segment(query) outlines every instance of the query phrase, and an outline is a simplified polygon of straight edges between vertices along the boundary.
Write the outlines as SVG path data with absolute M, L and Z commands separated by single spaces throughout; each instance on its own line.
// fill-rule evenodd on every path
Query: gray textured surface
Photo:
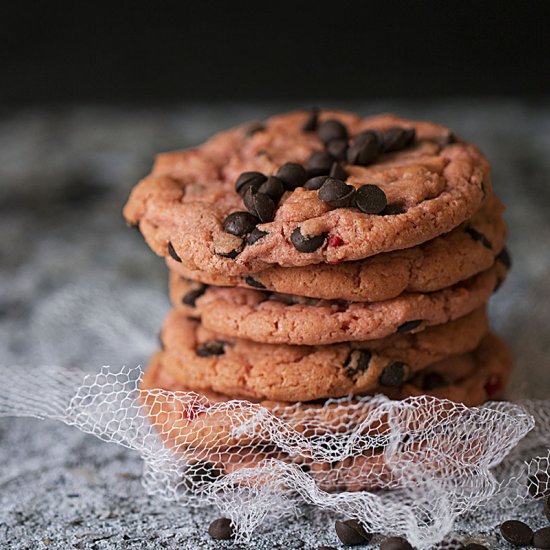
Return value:
M 163 263 L 145 247 L 140 236 L 125 227 L 119 211 L 132 185 L 147 171 L 155 152 L 195 144 L 214 132 L 247 119 L 261 118 L 280 109 L 276 106 L 194 105 L 168 108 L 78 108 L 4 112 L 0 118 L 0 363 L 24 367 L 49 363 L 74 366 L 94 373 L 100 365 L 141 364 L 154 348 L 161 316 L 167 309 Z M 150 499 L 140 487 L 141 462 L 136 454 L 51 421 L 0 418 L 0 548 L 225 548 L 225 543 L 210 543 L 204 535 L 210 512 L 189 510 Z M 550 397 L 550 251 L 550 105 L 525 105 L 514 101 L 482 102 L 472 101 L 429 104 L 385 103 L 353 106 L 363 113 L 391 110 L 405 115 L 431 118 L 447 124 L 482 147 L 492 162 L 494 188 L 508 205 L 507 219 L 511 227 L 510 246 L 515 264 L 511 276 L 494 299 L 491 310 L 494 327 L 509 340 L 518 358 L 514 394 Z M 312 548 L 316 540 L 335 543 L 327 516 L 307 510 L 304 516 L 282 524 L 274 534 L 258 533 L 251 547 L 280 548 Z M 71 297 L 67 316 L 58 315 L 67 303 L 67 293 Z M 104 310 L 105 296 L 112 301 L 112 308 Z

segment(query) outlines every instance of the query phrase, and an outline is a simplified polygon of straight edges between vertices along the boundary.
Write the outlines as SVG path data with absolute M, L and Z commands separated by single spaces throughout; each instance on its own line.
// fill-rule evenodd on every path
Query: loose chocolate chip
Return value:
M 225 342 L 218 340 L 211 340 L 199 345 L 196 349 L 196 354 L 201 357 L 207 357 L 223 355 L 225 352 Z
M 344 207 L 350 205 L 355 194 L 355 188 L 338 179 L 329 177 L 327 178 L 318 192 L 318 197 L 321 201 L 325 202 L 334 207 Z
M 346 180 L 348 175 L 341 163 L 337 162 L 334 162 L 331 168 L 329 175 L 330 177 L 344 181 Z
M 500 261 L 507 269 L 511 269 L 512 262 L 511 257 L 507 248 L 506 247 L 496 256 L 496 260 Z
M 185 471 L 185 476 L 183 481 L 183 485 L 190 490 L 203 486 L 215 480 L 221 476 L 222 472 L 211 463 L 200 461 L 190 465 Z
M 485 235 L 484 235 L 472 227 L 467 227 L 466 231 L 474 241 L 478 241 L 484 246 L 489 249 L 492 249 L 492 245 Z
M 195 303 L 198 298 L 203 295 L 206 290 L 206 285 L 202 285 L 198 288 L 190 291 L 185 294 L 181 299 L 182 303 L 190 307 L 195 307 Z
M 310 178 L 323 175 L 328 175 L 332 167 L 334 159 L 329 153 L 324 151 L 320 152 L 313 152 L 306 163 L 307 175 Z
M 385 131 L 383 135 L 383 143 L 382 148 L 385 153 L 401 150 L 411 145 L 415 138 L 416 132 L 414 128 L 408 128 L 394 127 Z
M 396 361 L 386 366 L 381 375 L 379 379 L 380 384 L 384 386 L 393 387 L 397 387 L 403 384 L 406 376 L 407 367 L 405 363 Z
M 550 549 L 550 527 L 545 527 L 536 531 L 533 536 L 533 547 L 541 549 Z
M 258 218 L 257 218 L 248 212 L 241 211 L 231 213 L 224 221 L 223 226 L 224 231 L 233 235 L 241 237 L 251 232 L 259 222 Z
M 366 138 L 360 142 L 353 142 L 347 151 L 347 162 L 354 165 L 360 165 L 365 166 L 370 164 L 377 158 L 379 151 L 379 143 L 375 135 L 373 133 L 370 138 Z
M 177 262 L 181 263 L 182 261 L 178 254 L 176 252 L 171 242 L 169 242 L 168 245 L 168 252 L 171 257 Z
M 521 521 L 515 520 L 509 520 L 501 524 L 500 529 L 502 535 L 506 541 L 518 546 L 523 546 L 530 545 L 533 538 L 533 531 L 528 525 Z
M 380 550 L 413 550 L 412 546 L 407 540 L 402 537 L 389 537 L 383 541 L 380 545 Z
M 287 162 L 278 169 L 276 175 L 284 184 L 287 189 L 292 190 L 296 189 L 298 187 L 303 185 L 307 179 L 307 173 L 303 166 L 297 163 Z
M 249 188 L 259 189 L 259 187 L 267 178 L 264 174 L 254 171 L 250 171 L 241 173 L 236 182 L 235 186 L 235 190 L 242 196 L 247 192 Z
M 263 223 L 269 222 L 273 220 L 275 216 L 276 208 L 275 202 L 273 200 L 269 195 L 256 191 L 252 188 L 249 189 L 244 196 L 243 201 L 248 211 L 255 216 Z
M 341 161 L 346 159 L 346 154 L 348 147 L 348 141 L 345 139 L 333 139 L 326 145 L 326 149 L 328 153 L 336 159 Z
M 424 391 L 431 391 L 440 387 L 445 387 L 449 385 L 448 380 L 444 376 L 437 372 L 430 372 L 424 374 L 421 378 L 421 389 Z
M 302 128 L 302 131 L 307 132 L 311 132 L 317 129 L 318 122 L 319 110 L 315 108 L 312 108 Z
M 369 350 L 353 350 L 348 356 L 344 364 L 344 368 L 346 369 L 346 375 L 352 378 L 356 375 L 364 372 L 368 369 L 369 365 L 372 355 Z
M 412 320 L 403 323 L 397 328 L 397 332 L 408 332 L 416 328 L 421 324 L 422 320 Z
M 228 518 L 218 518 L 211 523 L 208 529 L 208 533 L 213 539 L 218 540 L 228 540 L 233 538 L 234 533 L 231 522 Z
M 266 194 L 271 197 L 274 202 L 278 203 L 285 191 L 285 185 L 282 180 L 275 176 L 271 176 L 259 187 L 258 192 Z
M 345 545 L 350 546 L 354 546 L 362 544 L 368 544 L 372 538 L 372 534 L 367 532 L 359 522 L 355 520 L 347 520 L 345 521 L 336 521 L 335 526 L 336 533 L 341 542 Z
M 256 280 L 251 276 L 249 275 L 250 276 L 246 276 L 245 280 L 248 285 L 259 289 L 263 289 L 267 288 L 260 282 Z
M 528 489 L 529 493 L 533 498 L 538 499 L 550 496 L 550 473 L 542 471 L 528 477 Z
M 260 122 L 253 122 L 249 124 L 248 124 L 245 130 L 245 134 L 248 138 L 249 137 L 257 133 L 266 129 L 266 125 Z
M 320 189 L 320 188 L 329 176 L 325 175 L 321 176 L 317 176 L 309 179 L 305 182 L 304 187 L 305 189 L 310 190 L 316 190 Z
M 342 123 L 338 121 L 333 119 L 328 120 L 324 121 L 318 125 L 317 133 L 322 142 L 326 144 L 333 140 L 340 139 L 347 140 L 348 136 L 347 128 Z
M 251 245 L 255 243 L 262 238 L 268 234 L 268 233 L 257 228 L 255 228 L 249 235 L 247 241 L 247 245 Z
M 355 205 L 362 211 L 368 214 L 377 214 L 382 212 L 387 206 L 387 199 L 383 190 L 376 185 L 366 184 L 357 189 L 355 196 Z
M 480 544 L 474 543 L 470 543 L 462 548 L 464 549 L 462 550 L 487 550 L 489 549 L 485 546 Z
M 388 204 L 380 214 L 385 216 L 388 215 L 397 215 L 402 214 L 405 212 L 403 208 L 398 205 L 394 205 Z
M 294 246 L 298 251 L 306 253 L 311 253 L 315 251 L 321 247 L 324 243 L 326 239 L 326 234 L 319 235 L 307 237 L 302 234 L 298 226 L 291 235 L 291 241 Z

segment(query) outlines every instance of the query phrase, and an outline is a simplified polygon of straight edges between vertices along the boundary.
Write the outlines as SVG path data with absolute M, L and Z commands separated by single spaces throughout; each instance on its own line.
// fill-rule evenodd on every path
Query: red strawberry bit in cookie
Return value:
M 328 246 L 331 247 L 338 247 L 344 244 L 345 244 L 344 240 L 340 237 L 337 235 L 330 235 L 328 238 Z M 336 262 L 334 263 L 338 263 L 340 262 Z
M 498 376 L 492 375 L 488 380 L 484 387 L 485 390 L 490 398 L 498 394 L 502 389 L 502 384 L 500 379 Z

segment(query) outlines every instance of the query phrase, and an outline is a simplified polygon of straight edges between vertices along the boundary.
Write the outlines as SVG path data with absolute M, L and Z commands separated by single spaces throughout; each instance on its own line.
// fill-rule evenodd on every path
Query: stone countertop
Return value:
M 0 112 L 0 364 L 28 367 L 54 363 L 94 372 L 102 365 L 143 365 L 156 345 L 156 333 L 168 306 L 163 262 L 150 252 L 138 234 L 127 229 L 119 213 L 131 187 L 149 170 L 155 152 L 194 145 L 219 130 L 250 119 L 259 119 L 290 106 L 282 105 L 200 104 L 158 107 L 77 106 Z M 141 461 L 136 453 L 96 439 L 59 423 L 25 418 L 0 418 L 0 548 L 26 549 L 211 548 L 237 547 L 208 540 L 205 531 L 213 513 L 208 510 L 191 510 L 147 497 L 140 484 Z M 513 395 L 550 398 L 550 215 L 550 104 L 527 104 L 512 100 L 489 101 L 471 100 L 420 103 L 395 102 L 337 106 L 357 109 L 361 113 L 393 111 L 405 116 L 430 118 L 446 124 L 481 147 L 492 162 L 494 188 L 508 206 L 506 217 L 510 227 L 510 248 L 514 262 L 513 272 L 491 303 L 492 326 L 510 342 L 517 359 Z M 313 548 L 323 543 L 335 544 L 330 516 L 306 509 L 301 517 L 286 521 L 270 535 L 270 526 L 253 537 L 253 548 Z

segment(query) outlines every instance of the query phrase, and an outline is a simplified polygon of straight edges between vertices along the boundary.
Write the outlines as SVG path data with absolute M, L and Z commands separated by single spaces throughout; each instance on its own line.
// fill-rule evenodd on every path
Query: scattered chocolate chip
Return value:
M 342 161 L 346 159 L 346 154 L 348 147 L 348 141 L 345 139 L 333 139 L 326 145 L 326 149 L 329 154 L 336 159 Z
M 548 472 L 541 471 L 536 473 L 535 475 L 530 475 L 528 478 L 528 489 L 529 493 L 533 498 L 538 499 L 548 497 L 550 496 L 550 476 Z
M 323 143 L 327 144 L 333 140 L 340 139 L 347 140 L 348 136 L 348 131 L 344 124 L 338 121 L 333 119 L 329 119 L 318 124 L 317 132 L 320 139 Z
M 389 204 L 384 209 L 380 214 L 385 216 L 388 215 L 397 215 L 402 214 L 405 212 L 403 208 L 398 205 L 394 204 L 393 205 Z
M 362 544 L 368 544 L 372 538 L 372 534 L 367 532 L 359 522 L 355 520 L 347 520 L 345 521 L 336 521 L 335 526 L 336 533 L 341 542 L 345 545 L 350 546 L 354 546 Z
M 235 190 L 242 196 L 247 192 L 249 188 L 259 189 L 259 187 L 267 178 L 264 174 L 254 171 L 250 171 L 241 173 L 236 182 L 235 186 Z
M 475 241 L 479 241 L 482 245 L 489 249 L 492 249 L 492 245 L 485 235 L 484 235 L 472 227 L 469 227 L 465 230 L 471 238 Z
M 507 269 L 510 269 L 512 265 L 512 261 L 508 250 L 505 246 L 502 251 L 496 256 L 496 260 L 501 262 Z
M 398 326 L 397 331 L 398 332 L 402 333 L 404 332 L 408 332 L 418 327 L 422 322 L 422 320 L 410 320 Z
M 302 131 L 307 132 L 312 132 L 316 130 L 318 125 L 318 121 L 319 111 L 317 108 L 312 108 L 303 126 L 302 127 Z
M 230 214 L 227 217 L 224 221 L 223 226 L 224 231 L 233 235 L 241 237 L 251 232 L 259 222 L 258 218 L 257 218 L 248 212 L 244 211 L 238 211 Z
M 528 525 L 521 521 L 515 520 L 508 520 L 501 524 L 500 529 L 502 535 L 504 539 L 512 544 L 519 546 L 523 546 L 530 545 L 533 538 L 533 531 Z
M 181 263 L 182 261 L 178 254 L 176 252 L 171 242 L 168 242 L 168 252 L 171 257 L 177 262 Z
M 533 547 L 540 549 L 550 549 L 550 527 L 544 527 L 534 532 L 533 538 Z
M 347 179 L 348 175 L 341 163 L 337 162 L 334 162 L 329 173 L 330 177 L 344 181 Z
M 380 550 L 414 550 L 412 546 L 405 538 L 401 537 L 389 537 L 383 541 L 380 545 Z
M 383 190 L 375 185 L 367 184 L 357 188 L 355 196 L 355 205 L 363 212 L 369 214 L 377 214 L 383 212 L 387 205 L 387 199 Z
M 387 153 L 401 150 L 411 145 L 415 138 L 416 132 L 414 128 L 408 128 L 394 127 L 385 131 L 383 135 L 383 141 L 382 150 Z
M 298 251 L 306 253 L 311 253 L 315 251 L 321 247 L 324 243 L 326 239 L 326 234 L 323 234 L 309 237 L 302 234 L 298 226 L 291 235 L 291 241 L 294 246 Z
M 273 220 L 275 216 L 276 208 L 275 202 L 273 200 L 269 195 L 257 191 L 250 187 L 244 196 L 243 201 L 248 211 L 259 219 L 263 223 L 269 222 Z
M 201 285 L 200 287 L 195 289 L 188 292 L 182 297 L 181 302 L 186 305 L 190 307 L 195 307 L 195 303 L 198 298 L 203 295 L 206 290 L 206 285 Z
M 297 163 L 287 162 L 278 169 L 276 175 L 284 184 L 287 189 L 292 190 L 303 185 L 307 179 L 307 173 L 303 166 Z
M 320 189 L 320 188 L 329 176 L 325 175 L 321 175 L 323 176 L 317 176 L 309 179 L 305 182 L 304 187 L 305 189 L 310 190 L 316 190 Z
M 221 476 L 223 473 L 212 464 L 208 462 L 200 461 L 190 465 L 185 471 L 185 475 L 183 480 L 183 484 L 187 489 L 192 490 L 212 482 Z
M 246 283 L 250 286 L 260 289 L 264 289 L 267 287 L 260 282 L 254 279 L 252 276 L 248 275 L 245 279 Z
M 381 385 L 391 387 L 397 387 L 403 384 L 406 376 L 407 366 L 404 362 L 396 361 L 387 365 L 380 376 L 379 381 Z
M 355 187 L 347 184 L 341 180 L 329 177 L 325 181 L 318 192 L 318 198 L 322 201 L 334 207 L 342 207 L 349 206 L 352 202 L 355 192 Z
M 487 550 L 489 549 L 485 546 L 480 544 L 474 543 L 470 543 L 463 547 L 463 550 Z
M 353 350 L 348 356 L 344 364 L 344 368 L 346 369 L 346 375 L 352 378 L 356 375 L 364 372 L 368 369 L 369 365 L 372 355 L 369 350 Z
M 248 124 L 245 130 L 245 134 L 248 138 L 249 137 L 257 133 L 266 129 L 266 125 L 260 122 L 253 122 L 249 124 Z
M 354 165 L 360 165 L 365 166 L 370 164 L 377 158 L 379 151 L 379 141 L 375 133 L 369 133 L 360 141 L 354 141 L 347 150 L 347 162 Z
M 228 540 L 232 538 L 234 534 L 231 522 L 228 518 L 218 518 L 211 523 L 208 529 L 208 533 L 210 537 L 216 540 Z
M 262 183 L 257 192 L 266 194 L 271 197 L 274 202 L 278 203 L 285 191 L 285 185 L 281 179 L 275 176 L 271 176 L 263 183 Z
M 323 175 L 328 175 L 332 167 L 334 159 L 330 154 L 324 151 L 312 153 L 306 163 L 307 176 L 310 178 Z
M 225 347 L 226 343 L 222 341 L 218 340 L 210 340 L 196 347 L 196 354 L 201 357 L 207 357 L 223 355 L 225 352 Z
M 262 238 L 268 234 L 268 233 L 257 228 L 255 228 L 249 235 L 247 241 L 247 245 L 251 245 L 255 243 Z
M 437 372 L 429 372 L 421 375 L 421 389 L 424 391 L 431 391 L 441 387 L 445 387 L 449 385 L 449 381 L 444 376 Z

